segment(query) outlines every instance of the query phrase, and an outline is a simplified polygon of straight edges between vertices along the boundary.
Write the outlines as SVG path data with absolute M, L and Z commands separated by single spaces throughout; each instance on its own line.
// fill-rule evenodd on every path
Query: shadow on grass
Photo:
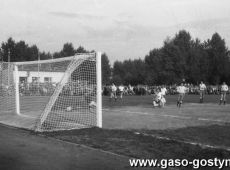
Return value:
M 212 159 L 216 158 L 223 159 L 229 159 L 230 152 L 224 149 L 204 148 L 198 145 L 190 145 L 192 144 L 177 141 L 177 140 L 183 141 L 188 140 L 201 143 L 206 143 L 212 145 L 230 146 L 230 124 L 225 125 L 216 125 L 201 127 L 190 127 L 181 129 L 173 130 L 143 130 L 138 133 L 136 131 L 100 129 L 98 128 L 83 129 L 79 130 L 63 131 L 49 133 L 45 133 L 45 135 L 67 141 L 74 143 L 81 144 L 111 152 L 132 157 L 139 158 L 166 159 L 186 159 L 190 160 L 197 159 Z M 153 136 L 161 136 L 171 138 L 176 140 L 167 140 L 158 138 Z M 147 133 L 152 135 L 143 135 Z
M 230 149 L 230 124 L 226 124 L 222 125 L 217 125 L 203 126 L 189 127 L 171 130 L 142 130 L 139 132 L 144 133 L 151 134 L 172 139 L 184 141 L 189 142 L 193 142 L 200 143 L 205 145 L 218 146 L 218 147 L 223 148 Z

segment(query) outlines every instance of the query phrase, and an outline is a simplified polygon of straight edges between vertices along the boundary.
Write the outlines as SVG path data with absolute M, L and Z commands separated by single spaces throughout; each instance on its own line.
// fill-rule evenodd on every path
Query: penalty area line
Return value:
M 228 151 L 230 151 L 230 148 L 229 147 L 215 146 L 214 145 L 204 144 L 197 142 L 188 141 L 184 140 L 174 139 L 167 137 L 156 135 L 144 133 L 136 132 L 133 133 L 137 135 L 149 136 L 160 140 L 173 141 L 180 143 L 188 144 L 196 146 L 196 145 L 201 147 L 202 148 L 220 149 Z
M 160 114 L 145 112 L 141 112 L 126 110 L 121 110 L 115 109 L 117 110 L 113 109 L 112 110 L 110 109 L 101 109 L 105 111 L 118 112 L 124 112 L 133 114 L 146 115 L 154 116 L 165 117 L 173 118 L 177 119 L 190 120 L 196 120 L 200 121 L 213 122 L 228 123 L 230 123 L 230 121 L 228 121 L 217 119 L 211 119 L 199 117 L 195 118 L 196 117 L 186 116 L 171 115 L 169 114 L 161 114 L 160 112 Z
M 183 116 L 172 115 L 166 114 L 160 114 L 145 112 L 139 112 L 127 110 L 111 110 L 107 109 L 104 111 L 119 112 L 124 112 L 136 114 L 143 115 L 157 116 L 164 117 L 178 118 L 183 119 L 190 119 L 193 117 Z

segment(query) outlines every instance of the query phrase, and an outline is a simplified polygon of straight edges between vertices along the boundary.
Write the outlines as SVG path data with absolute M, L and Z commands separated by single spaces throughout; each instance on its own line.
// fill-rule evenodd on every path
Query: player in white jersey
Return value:
M 226 102 L 226 95 L 229 89 L 226 83 L 224 81 L 223 84 L 221 86 L 221 90 L 220 103 L 219 103 L 221 106 L 222 102 L 223 102 L 225 106 Z
M 122 84 L 118 87 L 120 95 L 120 99 L 124 98 L 123 97 L 124 90 L 124 86 Z
M 160 89 L 157 89 L 153 99 L 153 106 L 154 108 L 157 107 L 161 107 L 159 108 L 163 107 L 164 107 L 164 106 L 166 102 L 166 101 Z
M 206 89 L 206 85 L 201 81 L 201 83 L 199 85 L 200 99 L 200 103 L 203 103 L 205 93 Z
M 114 98 L 116 102 L 117 98 L 117 95 L 116 94 L 117 88 L 114 83 L 113 83 L 110 90 L 111 90 L 110 96 L 110 100 L 111 102 L 112 98 Z
M 165 86 L 164 86 L 161 88 L 161 92 L 163 96 L 165 96 L 167 92 L 167 90 Z
M 89 108 L 89 109 L 91 112 L 96 109 L 97 104 L 96 103 L 96 96 L 95 98 L 96 94 L 96 87 L 90 86 L 89 87 L 85 86 L 84 89 L 85 92 L 84 95 L 85 100 Z M 67 110 L 69 111 L 72 110 L 71 107 L 71 105 L 69 109 L 67 106 Z
M 185 94 L 186 93 L 187 89 L 182 82 L 178 87 L 177 85 L 178 98 L 177 103 L 177 107 L 181 107 L 181 105 L 183 101 Z

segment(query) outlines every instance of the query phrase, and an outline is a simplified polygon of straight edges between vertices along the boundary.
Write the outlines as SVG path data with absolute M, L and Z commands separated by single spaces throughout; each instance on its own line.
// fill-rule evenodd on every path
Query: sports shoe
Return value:
M 220 100 L 219 105 L 221 105 L 222 104 L 222 100 Z

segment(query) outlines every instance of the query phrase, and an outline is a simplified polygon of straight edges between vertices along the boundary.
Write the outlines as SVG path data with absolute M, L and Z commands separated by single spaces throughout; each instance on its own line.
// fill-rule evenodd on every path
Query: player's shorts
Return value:
M 166 99 L 163 97 L 161 101 L 163 102 L 161 103 L 166 103 Z
M 184 100 L 183 99 L 185 95 L 185 93 L 179 93 L 178 99 L 180 100 Z
M 205 94 L 205 90 L 200 90 L 200 94 Z
M 110 97 L 111 98 L 116 98 L 116 92 L 112 91 Z
M 227 91 L 221 91 L 221 95 L 226 95 L 227 93 Z

